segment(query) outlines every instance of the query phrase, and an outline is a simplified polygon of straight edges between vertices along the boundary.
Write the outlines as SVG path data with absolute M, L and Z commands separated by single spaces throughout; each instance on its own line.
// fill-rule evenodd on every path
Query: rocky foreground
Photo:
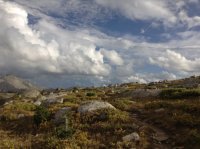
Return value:
M 56 148 L 63 149 L 78 149 L 99 148 L 128 149 L 132 148 L 143 149 L 200 149 L 200 89 L 199 87 L 200 77 L 192 77 L 187 79 L 171 81 L 154 82 L 147 84 L 143 84 L 133 83 L 117 85 L 111 85 L 106 87 L 92 88 L 75 88 L 67 90 L 63 89 L 47 90 L 39 90 L 35 87 L 25 88 L 17 88 L 15 84 L 15 90 L 5 92 L 0 83 L 2 90 L 0 94 L 0 148 L 19 148 L 52 149 Z M 12 89 L 12 83 L 8 86 Z

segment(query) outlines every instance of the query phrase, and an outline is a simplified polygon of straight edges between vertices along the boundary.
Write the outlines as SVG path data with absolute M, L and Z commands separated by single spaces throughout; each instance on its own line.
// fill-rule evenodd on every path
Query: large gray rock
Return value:
M 111 103 L 100 101 L 90 101 L 86 102 L 79 106 L 78 111 L 78 112 L 83 113 L 85 113 L 101 109 L 107 109 L 107 108 L 111 109 L 115 109 L 115 107 L 110 104 Z
M 39 93 L 41 92 L 35 89 L 30 89 L 32 90 L 28 90 L 24 91 L 22 95 L 24 96 L 22 97 L 29 98 L 36 98 L 42 94 Z

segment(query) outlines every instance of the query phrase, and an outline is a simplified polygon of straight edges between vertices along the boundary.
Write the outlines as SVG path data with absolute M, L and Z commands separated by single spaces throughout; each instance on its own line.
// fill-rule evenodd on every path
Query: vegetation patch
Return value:
M 37 106 L 35 112 L 34 118 L 34 122 L 36 125 L 37 126 L 38 126 L 42 123 L 49 121 L 51 119 L 51 115 L 50 111 L 46 108 L 42 106 Z
M 193 89 L 177 88 L 173 88 L 169 89 L 165 89 L 161 91 L 160 96 L 163 99 L 182 99 L 194 97 L 199 97 L 200 95 L 200 89 Z
M 89 92 L 85 94 L 87 95 L 86 96 L 90 97 L 95 96 L 97 95 L 93 92 Z

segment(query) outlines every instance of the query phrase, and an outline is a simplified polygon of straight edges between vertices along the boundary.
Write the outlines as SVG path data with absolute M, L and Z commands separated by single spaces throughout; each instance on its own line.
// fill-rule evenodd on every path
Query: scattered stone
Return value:
M 134 132 L 130 134 L 123 137 L 122 140 L 125 142 L 133 141 L 137 142 L 140 141 L 140 137 L 138 133 Z
M 109 108 L 111 109 L 115 109 L 115 107 L 110 104 L 111 103 L 101 101 L 97 101 L 93 100 L 94 101 L 89 101 L 84 103 L 81 105 L 80 106 L 78 109 L 78 112 L 83 113 L 89 112 L 101 109 Z

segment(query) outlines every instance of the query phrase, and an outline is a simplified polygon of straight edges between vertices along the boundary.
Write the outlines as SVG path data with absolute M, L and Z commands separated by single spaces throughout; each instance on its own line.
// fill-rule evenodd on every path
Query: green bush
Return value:
M 90 92 L 85 95 L 91 97 L 93 96 L 96 96 L 96 94 L 91 92 Z
M 48 109 L 42 106 L 37 106 L 36 109 L 34 117 L 34 122 L 38 127 L 41 123 L 49 121 L 51 117 L 51 114 Z

